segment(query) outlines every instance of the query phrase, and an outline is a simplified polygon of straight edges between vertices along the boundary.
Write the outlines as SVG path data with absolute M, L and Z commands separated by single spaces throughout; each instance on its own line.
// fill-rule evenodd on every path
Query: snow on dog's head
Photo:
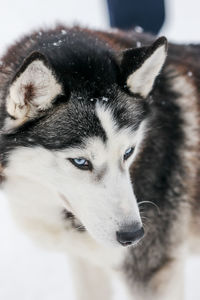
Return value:
M 162 38 L 151 46 L 139 49 L 127 50 L 116 58 L 100 42 L 98 51 L 94 52 L 94 45 L 90 47 L 86 44 L 86 49 L 79 48 L 79 53 L 67 50 L 70 45 L 69 41 L 57 50 L 59 54 L 50 49 L 46 58 L 44 54 L 34 53 L 27 59 L 15 75 L 7 91 L 6 105 L 7 115 L 4 121 L 4 133 L 1 139 L 1 143 L 5 180 L 5 189 L 11 200 L 16 215 L 20 216 L 21 222 L 26 224 L 26 228 L 39 232 L 43 231 L 50 236 L 66 236 L 70 230 L 83 231 L 97 241 L 106 245 L 117 246 L 135 244 L 143 235 L 142 223 L 130 176 L 129 169 L 137 158 L 145 132 L 145 118 L 148 112 L 146 99 L 152 88 L 154 81 L 162 66 L 166 55 L 166 40 Z M 71 226 L 65 224 L 69 216 Z M 78 43 L 75 47 L 81 47 Z

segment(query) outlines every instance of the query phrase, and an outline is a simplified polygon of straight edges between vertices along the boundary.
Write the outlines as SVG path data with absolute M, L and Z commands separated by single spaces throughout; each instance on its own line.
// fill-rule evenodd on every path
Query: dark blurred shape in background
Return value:
M 108 7 L 111 27 L 116 27 L 122 29 L 131 29 L 137 26 L 142 27 L 144 31 L 154 34 L 157 34 L 160 30 L 164 22 L 165 18 L 165 9 L 164 0 L 107 0 Z

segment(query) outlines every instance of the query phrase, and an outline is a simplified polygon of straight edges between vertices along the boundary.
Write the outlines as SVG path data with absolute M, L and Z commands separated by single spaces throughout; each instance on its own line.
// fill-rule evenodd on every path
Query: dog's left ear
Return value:
M 56 96 L 62 93 L 62 87 L 57 78 L 53 70 L 48 61 L 44 55 L 38 52 L 33 52 L 24 62 L 16 74 L 11 83 L 8 91 L 8 95 L 6 101 L 6 106 L 8 114 L 12 118 L 12 122 L 11 127 L 14 127 L 24 123 L 27 120 L 37 116 L 40 113 L 51 107 L 52 103 Z
M 146 98 L 152 89 L 155 79 L 159 73 L 165 61 L 167 53 L 167 41 L 165 37 L 161 37 L 154 42 L 150 47 L 144 47 L 125 50 L 122 54 L 121 69 L 123 84 L 126 84 L 129 90 L 134 94 L 138 94 L 144 98 Z

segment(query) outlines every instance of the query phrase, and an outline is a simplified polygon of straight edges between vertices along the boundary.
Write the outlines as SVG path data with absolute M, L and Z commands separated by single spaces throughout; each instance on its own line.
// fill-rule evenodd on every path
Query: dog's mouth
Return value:
M 64 221 L 65 219 L 68 223 L 70 222 L 71 227 L 77 230 L 78 231 L 82 232 L 86 231 L 85 227 L 84 226 L 79 220 L 79 219 L 74 216 L 73 213 L 70 212 L 65 209 L 64 208 L 63 213 Z
M 77 230 L 78 231 L 82 232 L 86 231 L 85 227 L 84 226 L 78 218 L 76 217 L 70 204 L 66 197 L 62 194 L 61 193 L 59 194 L 62 200 L 64 201 L 66 209 L 65 207 L 63 210 L 63 217 L 66 222 L 70 223 L 71 227 Z

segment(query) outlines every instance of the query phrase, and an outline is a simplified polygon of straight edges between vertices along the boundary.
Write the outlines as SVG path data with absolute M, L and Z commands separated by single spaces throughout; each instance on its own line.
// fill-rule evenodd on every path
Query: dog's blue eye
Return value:
M 69 161 L 75 166 L 80 169 L 85 170 L 92 170 L 92 164 L 90 163 L 91 162 L 83 158 L 70 158 Z
M 124 156 L 124 160 L 127 160 L 132 154 L 134 150 L 134 149 L 135 148 L 132 147 L 128 148 L 125 152 Z
M 78 165 L 86 165 L 87 163 L 88 162 L 84 159 L 80 159 L 76 158 L 78 159 L 74 159 L 74 162 Z

